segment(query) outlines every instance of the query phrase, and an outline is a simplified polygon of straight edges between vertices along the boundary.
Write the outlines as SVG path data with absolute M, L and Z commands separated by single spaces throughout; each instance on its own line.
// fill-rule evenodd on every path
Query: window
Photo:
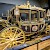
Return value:
M 37 19 L 38 18 L 37 11 L 32 11 L 31 18 L 31 20 Z
M 43 18 L 44 16 L 44 12 L 40 11 L 40 18 Z
M 2 19 L 7 20 L 7 16 L 6 15 L 4 16 L 5 15 L 1 16 Z
M 21 20 L 26 21 L 30 20 L 29 19 L 29 14 L 27 13 L 21 13 L 20 17 L 21 15 Z

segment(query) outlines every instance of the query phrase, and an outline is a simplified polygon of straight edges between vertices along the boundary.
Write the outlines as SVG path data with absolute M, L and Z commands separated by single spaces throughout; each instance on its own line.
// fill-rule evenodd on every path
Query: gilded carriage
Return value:
M 9 16 L 7 17 L 7 21 L 12 24 L 8 26 L 8 22 L 7 24 L 7 28 L 6 26 L 2 31 L 1 29 L 0 36 L 0 50 L 4 50 L 11 47 L 23 44 L 27 41 L 33 40 L 32 39 L 44 34 L 45 34 L 45 26 L 46 28 L 45 20 L 46 16 L 45 13 L 46 15 L 46 10 L 39 7 L 34 6 L 36 5 L 33 6 L 32 7 L 28 1 L 27 4 L 22 5 L 14 7 L 14 8 L 8 11 Z M 44 32 L 43 34 L 41 33 Z M 1 47 L 2 45 L 3 47 Z M 6 45 L 7 46 L 5 46 L 5 45 Z M 4 46 L 3 46 L 3 45 L 4 45 Z

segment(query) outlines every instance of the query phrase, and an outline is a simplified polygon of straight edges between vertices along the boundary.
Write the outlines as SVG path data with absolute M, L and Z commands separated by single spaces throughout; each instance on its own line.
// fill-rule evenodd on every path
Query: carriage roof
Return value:
M 33 6 L 30 5 L 29 1 L 27 1 L 27 4 L 19 5 L 14 7 L 9 11 L 12 11 L 14 9 L 25 9 L 29 10 L 27 9 L 35 10 L 39 11 L 37 10 L 45 11 L 47 10 L 40 7 L 36 7 L 35 5 Z
M 35 5 L 33 6 L 32 7 L 28 1 L 27 4 L 19 5 L 21 6 L 16 6 L 16 8 L 22 9 L 26 9 L 37 10 L 37 11 L 39 10 L 43 11 L 47 11 L 46 10 L 40 7 L 36 7 Z

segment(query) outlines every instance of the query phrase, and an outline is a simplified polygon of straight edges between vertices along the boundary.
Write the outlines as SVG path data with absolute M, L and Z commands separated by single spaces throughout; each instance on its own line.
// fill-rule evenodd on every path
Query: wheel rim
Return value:
M 20 28 L 16 27 L 10 27 L 5 29 L 1 32 L 0 37 L 0 45 L 4 45 L 7 44 L 5 48 L 2 49 L 5 49 L 15 46 L 22 44 L 25 42 L 25 34 L 24 33 Z

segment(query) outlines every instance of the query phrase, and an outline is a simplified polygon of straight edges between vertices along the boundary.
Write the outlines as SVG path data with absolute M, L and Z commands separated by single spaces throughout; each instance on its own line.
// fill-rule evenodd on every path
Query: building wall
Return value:
M 0 17 L 2 12 L 3 13 L 10 9 L 16 5 L 20 5 L 26 3 L 28 1 L 30 1 L 31 5 L 36 5 L 36 6 L 44 8 L 44 7 L 48 7 L 48 2 L 47 4 L 48 1 L 45 2 L 44 0 L 0 0 Z M 7 4 L 2 4 L 5 3 Z
M 10 9 L 16 5 L 20 5 L 26 3 L 28 0 L 0 0 L 0 17 L 1 15 L 1 14 L 6 12 L 6 11 Z M 39 7 L 40 7 L 40 4 L 35 0 L 29 0 L 30 2 L 31 5 L 35 5 Z M 4 4 L 5 3 L 7 4 Z
M 43 2 L 42 4 L 41 2 L 41 7 L 43 8 L 48 7 L 48 3 Z
M 0 18 L 2 15 L 2 13 L 5 13 L 9 10 L 15 6 L 15 5 L 8 4 L 2 3 L 0 3 Z
M 0 0 L 1 3 L 5 3 L 12 4 L 18 5 L 28 2 L 26 1 L 30 1 L 31 5 L 33 5 L 40 6 L 38 2 L 35 0 Z
M 39 1 L 40 6 L 43 8 L 48 7 L 48 0 L 43 0 Z

